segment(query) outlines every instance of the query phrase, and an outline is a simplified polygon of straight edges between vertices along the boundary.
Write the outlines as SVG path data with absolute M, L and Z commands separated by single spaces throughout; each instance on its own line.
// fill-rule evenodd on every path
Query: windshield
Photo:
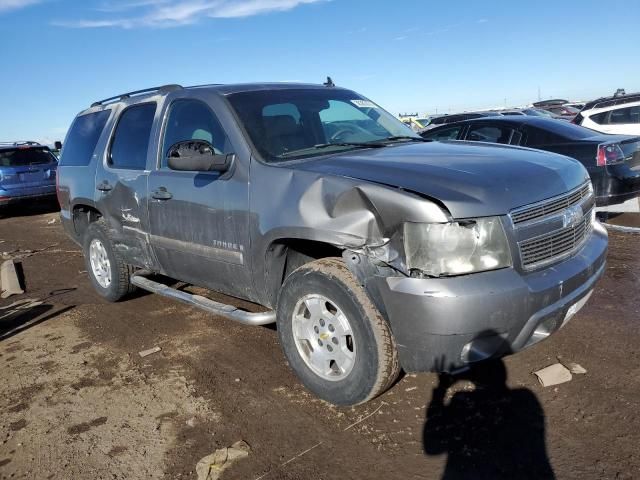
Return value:
M 9 167 L 28 166 L 30 165 L 45 164 L 56 162 L 56 158 L 52 155 L 48 149 L 26 148 L 15 148 L 17 149 L 4 150 L 0 150 L 0 166 Z
M 254 145 L 264 160 L 272 162 L 310 157 L 339 151 L 367 147 L 363 144 L 375 144 L 380 142 L 422 140 L 419 136 L 399 120 L 372 102 L 351 91 L 339 89 L 312 89 L 255 90 L 232 94 L 227 97 Z

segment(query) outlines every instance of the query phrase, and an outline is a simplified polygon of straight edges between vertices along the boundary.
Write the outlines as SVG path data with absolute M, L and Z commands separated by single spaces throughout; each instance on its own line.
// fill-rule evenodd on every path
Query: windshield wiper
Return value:
M 419 137 L 409 136 L 391 136 L 375 141 L 378 142 L 396 141 L 399 140 L 410 140 L 424 142 L 431 142 L 432 140 L 427 139 L 417 136 Z
M 311 147 L 292 151 L 286 152 L 280 155 L 280 157 L 284 157 L 303 154 L 303 152 L 307 152 L 312 150 L 323 149 L 338 146 L 338 147 L 342 146 L 360 148 L 382 148 L 386 146 L 386 144 L 375 143 L 361 142 L 339 142 L 337 143 L 325 143 L 317 144 Z
M 318 149 L 327 148 L 333 146 L 350 146 L 366 148 L 381 148 L 385 145 L 374 142 L 339 142 L 337 143 L 325 143 L 314 145 L 313 149 Z

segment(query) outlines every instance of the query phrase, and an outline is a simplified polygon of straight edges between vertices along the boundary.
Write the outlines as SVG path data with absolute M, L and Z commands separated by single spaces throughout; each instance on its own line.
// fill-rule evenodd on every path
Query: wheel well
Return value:
M 74 228 L 77 238 L 81 240 L 84 236 L 85 232 L 89 225 L 102 217 L 102 214 L 96 209 L 87 205 L 78 205 L 74 206 L 72 215 Z
M 334 257 L 341 257 L 342 253 L 342 249 L 328 243 L 303 239 L 279 239 L 271 244 L 267 250 L 265 262 L 266 291 L 267 299 L 269 306 L 274 307 L 277 302 L 277 298 L 281 287 L 287 277 L 295 270 L 306 263 L 323 258 Z

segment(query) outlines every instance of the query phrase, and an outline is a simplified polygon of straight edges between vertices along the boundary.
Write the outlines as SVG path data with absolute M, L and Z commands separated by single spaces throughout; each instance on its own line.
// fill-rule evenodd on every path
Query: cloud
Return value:
M 0 13 L 12 10 L 23 8 L 40 2 L 42 0 L 0 0 Z
M 55 21 L 53 25 L 75 28 L 99 28 L 116 27 L 125 28 L 148 27 L 173 27 L 187 25 L 196 23 L 204 18 L 239 18 L 274 12 L 290 10 L 300 5 L 315 3 L 329 0 L 180 0 L 176 1 L 166 0 L 132 0 L 118 3 L 111 2 L 104 3 L 97 10 L 102 13 L 102 18 L 83 19 L 72 21 Z

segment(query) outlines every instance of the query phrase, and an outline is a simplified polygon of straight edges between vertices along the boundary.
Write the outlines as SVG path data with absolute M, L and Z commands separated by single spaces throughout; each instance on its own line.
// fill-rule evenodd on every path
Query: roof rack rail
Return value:
M 12 146 L 31 145 L 41 145 L 40 142 L 34 141 L 14 141 L 12 142 L 0 142 L 0 145 L 5 146 Z
M 124 100 L 133 96 L 147 93 L 158 92 L 162 93 L 180 89 L 184 88 L 180 85 L 176 84 L 167 84 L 167 85 L 139 90 L 125 93 L 98 101 L 91 104 L 91 107 L 99 106 L 112 101 L 117 100 Z
M 600 108 L 619 105 L 633 102 L 640 101 L 640 93 L 632 93 L 621 95 L 599 99 L 588 103 L 585 107 L 589 106 L 589 108 Z

